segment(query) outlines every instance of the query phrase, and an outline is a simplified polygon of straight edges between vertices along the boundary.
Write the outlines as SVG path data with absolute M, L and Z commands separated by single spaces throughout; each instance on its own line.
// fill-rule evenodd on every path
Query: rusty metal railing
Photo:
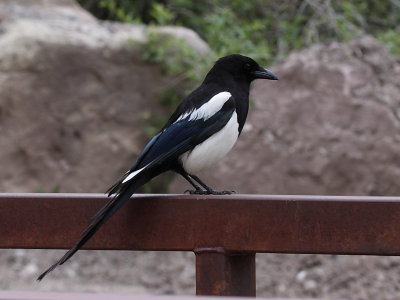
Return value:
M 259 252 L 339 254 L 400 255 L 400 197 L 281 196 L 253 195 L 204 196 L 186 195 L 135 195 L 128 204 L 107 222 L 84 248 L 109 250 L 192 251 L 196 254 L 196 291 L 198 295 L 216 295 L 255 296 L 255 254 Z M 88 223 L 90 218 L 107 200 L 104 195 L 96 194 L 0 194 L 0 248 L 68 249 L 74 243 Z

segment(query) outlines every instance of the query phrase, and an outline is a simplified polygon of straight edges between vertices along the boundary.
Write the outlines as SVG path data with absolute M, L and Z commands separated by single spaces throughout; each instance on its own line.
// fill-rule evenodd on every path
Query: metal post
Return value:
M 231 253 L 227 252 L 222 248 L 199 248 L 194 250 L 196 257 L 196 295 L 228 296 L 233 296 L 256 297 L 255 269 L 255 253 Z

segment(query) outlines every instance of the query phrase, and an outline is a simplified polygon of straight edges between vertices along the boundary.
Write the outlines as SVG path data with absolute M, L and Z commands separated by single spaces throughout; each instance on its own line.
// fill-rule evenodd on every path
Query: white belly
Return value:
M 225 126 L 219 131 L 202 143 L 198 145 L 192 150 L 187 152 L 180 156 L 184 170 L 190 174 L 195 174 L 203 169 L 211 166 L 216 163 L 229 152 L 237 140 L 239 133 L 238 129 L 239 125 L 237 119 L 237 115 L 235 111 L 231 118 Z

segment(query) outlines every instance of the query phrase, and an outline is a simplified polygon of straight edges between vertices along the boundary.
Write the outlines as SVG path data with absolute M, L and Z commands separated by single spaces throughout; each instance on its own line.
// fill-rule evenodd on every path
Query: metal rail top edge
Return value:
M 275 195 L 253 194 L 212 195 L 198 195 L 176 194 L 134 194 L 131 199 L 159 198 L 170 199 L 193 200 L 252 200 L 269 201 L 273 200 L 282 201 L 322 201 L 355 202 L 400 202 L 400 196 L 344 196 L 328 195 L 330 196 L 322 195 Z M 0 199 L 47 199 L 51 198 L 54 199 L 109 199 L 108 195 L 97 193 L 0 193 Z

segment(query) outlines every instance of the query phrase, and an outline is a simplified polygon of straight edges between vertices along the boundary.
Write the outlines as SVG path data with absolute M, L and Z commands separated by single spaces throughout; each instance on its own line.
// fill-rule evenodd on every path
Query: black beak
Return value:
M 253 75 L 255 79 L 262 79 L 277 80 L 279 79 L 274 73 L 268 70 L 261 67 L 260 68 L 260 69 L 256 71 L 253 72 Z

